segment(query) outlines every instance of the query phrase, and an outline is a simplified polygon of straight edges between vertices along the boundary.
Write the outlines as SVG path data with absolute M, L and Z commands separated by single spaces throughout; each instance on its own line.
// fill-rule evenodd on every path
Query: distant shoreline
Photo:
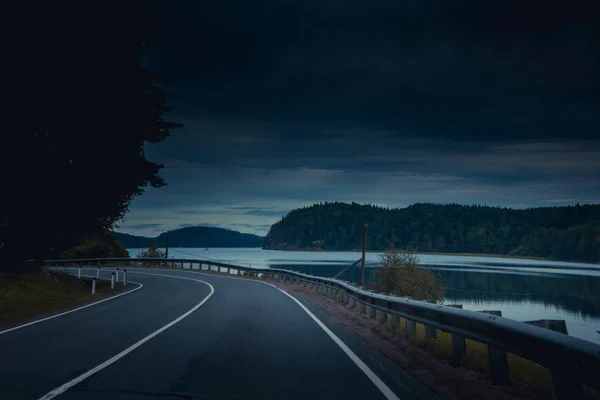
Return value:
M 581 264 L 600 265 L 600 263 L 595 263 L 576 261 L 561 260 L 530 256 L 521 256 L 498 254 L 476 253 L 463 253 L 441 252 L 413 252 L 420 255 L 430 255 L 453 256 L 480 257 L 514 259 L 519 259 L 543 261 L 554 262 L 564 262 Z M 361 253 L 361 250 L 322 250 L 314 249 L 316 250 L 306 249 L 288 250 L 266 249 L 262 250 L 268 250 L 290 252 L 326 252 L 330 253 L 347 252 L 352 252 Z M 386 251 L 384 250 L 373 250 L 369 251 L 367 248 L 367 253 L 381 253 Z
M 506 258 L 515 259 L 527 259 L 545 261 L 577 262 L 575 261 L 554 260 L 546 258 L 530 256 L 518 256 L 498 254 L 476 253 L 464 253 L 442 252 L 414 252 L 413 253 L 425 255 L 439 255 L 458 256 L 481 257 Z M 361 253 L 361 250 L 335 250 L 303 249 L 289 250 L 267 249 L 262 250 L 268 250 L 290 252 L 328 252 L 332 253 L 343 252 L 352 252 Z M 387 250 L 367 250 L 367 253 L 381 253 Z

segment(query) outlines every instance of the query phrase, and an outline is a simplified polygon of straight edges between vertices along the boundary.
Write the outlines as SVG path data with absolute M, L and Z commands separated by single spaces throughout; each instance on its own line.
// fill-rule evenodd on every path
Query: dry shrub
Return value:
M 417 300 L 432 300 L 441 301 L 443 298 L 443 288 L 442 284 L 435 274 L 431 271 L 419 268 L 418 264 L 420 260 L 416 254 L 401 252 L 395 249 L 391 249 L 380 255 L 380 266 L 372 274 L 371 287 L 375 292 L 397 296 L 406 297 L 410 297 Z

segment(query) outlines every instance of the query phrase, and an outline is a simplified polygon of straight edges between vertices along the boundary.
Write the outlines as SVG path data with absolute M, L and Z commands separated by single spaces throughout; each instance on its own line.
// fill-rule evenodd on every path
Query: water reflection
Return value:
M 498 273 L 481 273 L 468 271 L 456 271 L 436 270 L 436 274 L 441 278 L 444 284 L 446 298 L 451 301 L 466 300 L 487 303 L 521 304 L 525 302 L 542 304 L 573 315 L 582 316 L 600 317 L 600 278 L 587 276 L 547 275 L 534 275 Z
M 600 277 L 567 275 L 540 273 L 529 274 L 522 272 L 512 272 L 489 270 L 440 269 L 433 269 L 442 281 L 445 289 L 445 297 L 448 302 L 456 302 L 467 301 L 475 304 L 480 303 L 483 307 L 492 303 L 509 307 L 529 303 L 542 305 L 570 315 L 583 317 L 587 316 L 596 318 L 600 317 Z M 343 270 L 348 265 L 343 263 L 333 264 L 281 264 L 273 263 L 271 267 L 286 268 L 313 275 L 330 277 Z M 341 275 L 340 279 L 356 283 L 360 282 L 360 268 L 355 268 Z M 373 268 L 366 268 L 365 278 L 368 285 Z

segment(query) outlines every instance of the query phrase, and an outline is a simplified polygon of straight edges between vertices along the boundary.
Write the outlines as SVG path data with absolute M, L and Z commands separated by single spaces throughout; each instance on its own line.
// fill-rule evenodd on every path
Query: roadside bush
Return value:
M 379 261 L 380 265 L 372 274 L 371 287 L 375 292 L 397 296 L 408 297 L 418 300 L 432 300 L 441 301 L 443 298 L 443 288 L 442 284 L 433 272 L 419 268 L 418 264 L 420 260 L 415 254 L 401 252 L 395 249 L 391 249 L 380 255 Z
M 130 256 L 122 243 L 110 235 L 106 234 L 107 235 L 98 235 L 91 238 L 85 239 L 79 244 L 62 253 L 60 259 L 66 259 L 91 258 L 126 258 Z
M 165 258 L 166 254 L 162 251 L 157 248 L 157 244 L 155 243 L 147 250 L 141 250 L 137 257 L 140 258 Z

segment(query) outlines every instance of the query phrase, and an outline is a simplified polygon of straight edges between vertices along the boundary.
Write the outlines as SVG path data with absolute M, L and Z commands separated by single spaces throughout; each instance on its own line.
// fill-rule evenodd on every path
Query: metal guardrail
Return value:
M 205 264 L 210 272 L 212 266 L 226 269 L 227 274 L 232 270 L 242 271 L 256 277 L 260 274 L 265 274 L 269 277 L 294 283 L 302 282 L 344 303 L 359 304 L 360 311 L 364 313 L 368 311 L 373 318 L 378 309 L 381 321 L 391 318 L 392 323 L 398 324 L 400 316 L 405 320 L 407 336 L 415 333 L 415 323 L 422 323 L 426 330 L 426 341 L 436 337 L 436 328 L 452 334 L 453 357 L 460 361 L 466 354 L 466 338 L 487 344 L 492 379 L 499 383 L 509 383 L 510 379 L 506 353 L 512 353 L 547 368 L 551 371 L 557 397 L 561 399 L 575 399 L 584 398 L 582 384 L 600 390 L 600 345 L 542 328 L 498 316 L 403 298 L 372 293 L 339 280 L 314 276 L 278 268 L 263 268 L 249 267 L 207 260 L 178 259 L 105 258 L 96 259 L 47 260 L 47 265 L 77 265 L 132 264 L 139 266 L 150 266 L 172 267 L 188 264 L 191 270 L 196 263 L 201 270 Z

